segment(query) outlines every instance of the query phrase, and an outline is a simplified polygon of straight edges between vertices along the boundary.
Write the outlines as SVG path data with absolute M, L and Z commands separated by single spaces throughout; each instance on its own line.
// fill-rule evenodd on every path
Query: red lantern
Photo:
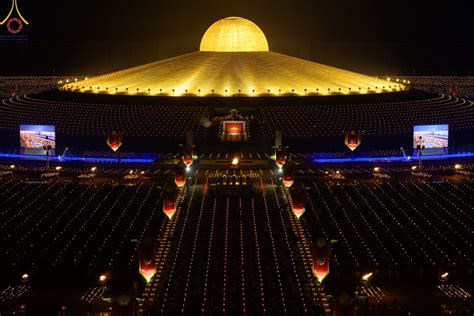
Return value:
M 313 246 L 312 252 L 313 266 L 313 273 L 321 284 L 324 279 L 329 273 L 330 249 L 329 244 L 326 240 L 322 238 L 318 238 L 316 242 Z
M 294 183 L 293 170 L 292 164 L 290 162 L 284 167 L 283 172 L 283 181 L 282 179 L 283 184 L 286 188 L 290 188 Z
M 298 219 L 302 216 L 305 211 L 305 194 L 304 190 L 302 186 L 298 186 L 292 190 L 291 191 L 292 206 L 292 210 L 295 215 Z
M 361 132 L 359 131 L 351 130 L 353 131 L 344 132 L 345 139 L 344 140 L 345 145 L 352 151 L 354 151 L 361 143 Z
M 179 188 L 183 187 L 186 183 L 186 177 L 185 170 L 184 166 L 179 164 L 179 165 L 176 166 L 175 173 L 175 183 Z
M 190 145 L 186 145 L 183 149 L 183 162 L 185 165 L 186 166 L 190 166 L 193 162 L 194 146 Z
M 111 134 L 108 135 L 106 139 L 107 144 L 114 152 L 118 150 L 121 146 L 123 142 L 123 138 L 121 134 L 115 131 L 112 131 Z
M 283 167 L 286 162 L 286 151 L 284 147 L 280 146 L 278 146 L 275 151 L 275 162 L 278 168 L 283 168 Z
M 167 188 L 163 195 L 163 211 L 168 217 L 171 220 L 176 211 L 178 195 L 178 190 L 175 188 Z
M 156 274 L 157 270 L 155 266 L 155 244 L 152 239 L 148 239 L 143 240 L 145 241 L 139 246 L 139 274 L 143 276 L 147 283 L 149 283 L 155 274 Z

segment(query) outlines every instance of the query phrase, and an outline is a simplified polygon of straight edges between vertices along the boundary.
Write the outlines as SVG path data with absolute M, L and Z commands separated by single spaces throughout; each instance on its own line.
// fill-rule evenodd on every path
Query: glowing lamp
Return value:
M 163 204 L 163 211 L 167 217 L 171 220 L 175 213 L 176 213 L 176 209 L 175 202 L 173 201 L 164 201 Z
M 284 167 L 285 162 L 285 158 L 283 157 L 278 157 L 277 159 L 276 157 L 275 163 L 278 168 L 281 169 Z
M 379 172 L 380 171 L 380 167 L 374 167 L 373 170 L 375 172 Z
M 293 185 L 294 181 L 293 177 L 289 176 L 285 177 L 283 177 L 283 181 L 282 181 L 284 186 L 287 188 L 289 188 Z
M 322 238 L 318 238 L 313 246 L 312 253 L 312 262 L 313 260 L 312 270 L 313 274 L 321 284 L 330 271 L 329 263 L 330 259 L 330 249 L 328 244 L 326 240 Z
M 112 131 L 108 136 L 107 134 L 106 141 L 107 145 L 115 152 L 116 151 L 122 146 L 123 142 L 123 138 L 122 134 L 116 131 Z
M 108 278 L 107 279 L 107 275 L 103 274 L 99 276 L 99 282 L 100 284 L 104 284 L 106 283 Z
M 139 273 L 146 281 L 148 283 L 150 282 L 157 272 L 156 268 L 152 267 L 142 267 L 139 269 Z
M 176 175 L 175 178 L 175 183 L 179 188 L 183 187 L 186 183 L 186 177 L 185 177 L 182 175 Z
M 298 219 L 302 216 L 305 211 L 305 209 L 304 205 L 298 204 L 296 205 L 294 204 L 292 209 L 294 214 Z
M 57 166 L 56 165 L 55 170 L 58 171 L 62 170 L 62 167 L 61 166 Z
M 185 167 L 189 167 L 191 164 L 192 166 L 193 160 L 191 155 L 184 155 L 183 158 L 183 163 L 187 166 Z
M 313 273 L 320 283 L 322 283 L 325 278 L 329 273 L 329 264 L 317 264 L 313 266 Z
M 138 251 L 139 263 L 138 271 L 141 276 L 145 279 L 148 284 L 157 272 L 155 265 L 155 261 L 156 251 L 155 244 L 152 239 L 147 238 L 143 242 L 139 247 Z
M 183 157 L 182 159 L 185 166 L 190 166 L 193 162 L 193 156 L 194 150 L 193 146 L 187 145 L 183 148 Z
M 455 164 L 454 167 L 456 170 L 462 169 L 462 165 L 459 164 Z
M 238 157 L 234 157 L 231 162 L 232 165 L 234 166 L 238 166 L 239 162 L 239 161 Z
M 28 281 L 30 276 L 28 276 L 30 275 L 26 273 L 22 275 L 21 278 L 23 282 L 27 282 Z
M 373 274 L 371 271 L 370 273 L 363 275 L 362 278 L 363 281 L 368 282 L 371 277 Z

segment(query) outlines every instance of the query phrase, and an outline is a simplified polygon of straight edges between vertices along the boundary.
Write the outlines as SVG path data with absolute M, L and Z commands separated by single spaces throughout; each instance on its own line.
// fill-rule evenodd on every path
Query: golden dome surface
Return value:
M 76 82 L 71 82 L 62 87 L 67 90 L 77 92 L 161 96 L 243 96 L 326 95 L 380 93 L 394 92 L 404 89 L 404 85 L 357 73 L 270 51 L 264 34 L 257 25 L 246 19 L 235 17 L 229 17 L 216 22 L 209 27 L 202 38 L 200 51 L 126 69 Z
M 269 48 L 267 40 L 262 30 L 254 23 L 249 20 L 239 17 L 227 17 L 212 24 L 207 30 L 202 38 L 200 46 L 200 51 L 229 52 L 242 52 L 269 51 Z

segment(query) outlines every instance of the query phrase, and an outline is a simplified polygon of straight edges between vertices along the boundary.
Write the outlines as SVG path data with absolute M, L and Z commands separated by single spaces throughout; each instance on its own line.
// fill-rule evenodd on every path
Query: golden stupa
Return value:
M 104 93 L 115 94 L 181 96 L 185 95 L 205 96 L 318 95 L 335 95 L 339 94 L 398 91 L 405 88 L 401 84 L 285 55 L 270 51 L 266 37 L 260 28 L 249 20 L 238 17 L 227 17 L 216 22 L 209 27 L 202 38 L 199 51 L 79 81 L 66 84 L 63 89 L 89 93 Z

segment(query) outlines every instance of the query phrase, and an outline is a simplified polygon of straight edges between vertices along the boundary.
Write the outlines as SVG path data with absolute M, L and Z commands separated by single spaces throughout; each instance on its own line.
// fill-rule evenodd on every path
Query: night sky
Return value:
M 474 30 L 469 12 L 462 1 L 457 0 L 445 2 L 441 5 L 419 1 L 377 1 L 361 0 L 305 1 L 297 0 L 249 1 L 245 0 L 225 1 L 208 0 L 196 1 L 107 0 L 49 1 L 18 0 L 20 11 L 30 23 L 21 34 L 29 36 L 27 41 L 19 43 L 1 42 L 0 75 L 13 74 L 35 75 L 72 74 L 92 76 L 198 50 L 201 37 L 209 25 L 221 18 L 228 16 L 241 16 L 255 22 L 266 34 L 271 50 L 323 63 L 374 75 L 402 75 L 445 74 L 474 75 Z M 10 0 L 3 0 L 0 6 L 0 21 L 9 12 Z M 7 35 L 5 26 L 0 26 L 0 34 Z

